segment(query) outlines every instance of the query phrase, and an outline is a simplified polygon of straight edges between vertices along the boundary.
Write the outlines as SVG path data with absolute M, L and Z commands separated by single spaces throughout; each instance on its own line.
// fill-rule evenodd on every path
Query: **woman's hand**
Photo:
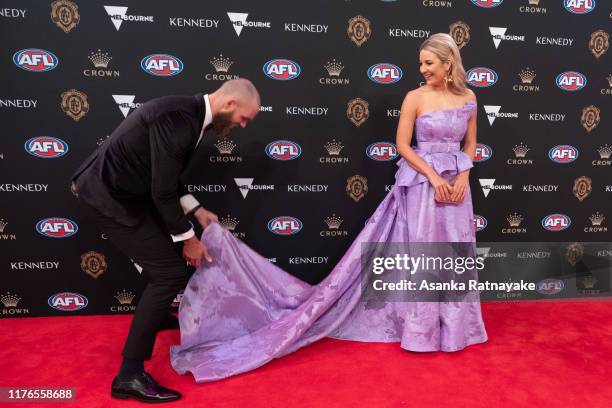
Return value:
M 451 197 L 453 193 L 453 187 L 443 178 L 436 174 L 430 177 L 429 181 L 435 191 L 435 199 L 438 201 L 451 201 Z
M 214 222 L 218 222 L 218 219 L 217 215 L 207 210 L 202 207 L 200 207 L 195 211 L 194 216 L 204 230 L 210 223 Z
M 463 201 L 465 197 L 465 194 L 469 185 L 469 171 L 464 171 L 455 176 L 455 177 L 451 182 L 453 188 L 453 192 L 451 196 L 451 201 L 459 203 Z

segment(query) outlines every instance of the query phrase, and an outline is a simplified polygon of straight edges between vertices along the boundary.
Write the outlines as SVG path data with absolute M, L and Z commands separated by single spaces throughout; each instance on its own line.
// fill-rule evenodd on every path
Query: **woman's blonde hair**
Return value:
M 448 90 L 453 93 L 459 95 L 465 95 L 467 91 L 466 80 L 466 73 L 462 63 L 462 60 L 459 49 L 451 36 L 445 33 L 438 33 L 432 35 L 421 44 L 419 51 L 426 50 L 433 53 L 443 62 L 450 62 L 450 66 L 449 73 L 445 80 Z

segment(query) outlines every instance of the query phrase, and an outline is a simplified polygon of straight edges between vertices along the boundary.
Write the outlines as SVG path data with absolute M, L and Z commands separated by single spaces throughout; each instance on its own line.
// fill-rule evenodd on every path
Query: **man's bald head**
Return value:
M 248 80 L 243 78 L 231 80 L 226 82 L 214 92 L 208 95 L 213 116 L 213 125 L 222 136 L 227 135 L 232 128 L 238 126 L 244 128 L 258 114 L 260 107 L 260 97 L 256 87 Z
M 259 106 L 260 104 L 260 97 L 258 92 L 252 82 L 246 79 L 241 78 L 227 81 L 214 93 L 227 98 L 233 98 L 239 102 L 246 103 L 254 103 Z

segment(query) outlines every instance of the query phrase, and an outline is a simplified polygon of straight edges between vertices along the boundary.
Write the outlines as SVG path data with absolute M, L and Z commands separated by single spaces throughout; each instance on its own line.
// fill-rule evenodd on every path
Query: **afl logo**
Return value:
M 476 232 L 484 230 L 487 226 L 488 222 L 486 218 L 482 216 L 474 214 L 474 218 L 473 219 L 474 225 Z
M 594 0 L 564 0 L 563 5 L 566 10 L 571 13 L 576 14 L 587 14 L 594 10 L 596 4 Z
M 88 304 L 88 299 L 84 296 L 80 294 L 76 293 L 68 292 L 64 292 L 53 295 L 48 300 L 49 306 L 56 310 L 65 311 L 76 311 L 85 308 Z
M 182 72 L 184 65 L 182 61 L 176 57 L 164 54 L 153 54 L 143 58 L 141 61 L 141 68 L 148 73 L 155 76 L 174 76 Z
M 264 64 L 263 71 L 265 75 L 272 79 L 279 80 L 292 80 L 296 78 L 300 75 L 301 71 L 300 66 L 296 62 L 286 59 L 275 59 L 271 60 Z
M 267 227 L 269 231 L 277 235 L 281 235 L 285 236 L 289 235 L 293 235 L 297 233 L 301 230 L 303 225 L 301 221 L 295 217 L 287 216 L 281 216 L 272 219 L 269 221 Z
M 479 7 L 486 8 L 491 8 L 496 7 L 502 4 L 504 0 L 471 0 L 471 2 L 475 5 Z
M 74 222 L 68 219 L 62 218 L 47 218 L 40 221 L 36 224 L 36 229 L 41 235 L 46 236 L 52 238 L 62 238 L 69 237 L 75 234 L 78 230 L 78 225 Z
M 41 158 L 55 158 L 63 156 L 68 152 L 68 147 L 67 143 L 60 139 L 47 136 L 33 137 L 26 141 L 24 147 L 27 152 L 32 155 Z
M 467 81 L 469 85 L 476 87 L 489 87 L 494 85 L 498 81 L 498 77 L 497 73 L 493 70 L 489 68 L 481 67 L 477 67 L 469 70 L 466 75 Z
M 485 144 L 482 144 L 478 143 L 476 147 L 475 156 L 473 160 L 475 162 L 482 162 L 486 161 L 492 157 L 493 151 L 491 147 Z
M 13 55 L 13 61 L 16 66 L 27 71 L 36 72 L 44 72 L 49 71 L 57 67 L 59 63 L 58 59 L 54 54 L 49 51 L 38 49 L 31 48 L 18 51 Z
M 572 71 L 568 71 L 560 74 L 556 77 L 556 83 L 559 88 L 566 91 L 577 91 L 582 89 L 586 86 L 587 80 L 586 76 L 580 73 Z
M 548 278 L 550 279 L 546 279 L 539 281 L 536 285 L 536 291 L 542 294 L 547 295 L 551 295 L 556 294 L 560 292 L 564 289 L 564 282 L 560 280 L 556 279 Z
M 578 150 L 574 147 L 569 145 L 558 145 L 551 148 L 548 153 L 549 159 L 557 163 L 568 163 L 572 162 L 576 160 L 579 154 Z
M 294 142 L 285 140 L 278 140 L 280 141 L 275 141 L 268 144 L 265 149 L 266 154 L 271 158 L 277 160 L 285 161 L 292 160 L 297 158 L 301 155 L 302 149 L 300 145 Z
M 370 145 L 366 148 L 366 153 L 369 158 L 376 161 L 389 161 L 393 160 L 398 157 L 397 149 L 395 144 L 387 142 L 377 142 Z
M 545 217 L 542 221 L 542 225 L 544 229 L 555 232 L 564 230 L 568 228 L 571 224 L 571 219 L 567 215 L 561 214 L 552 214 Z
M 397 82 L 402 78 L 403 74 L 401 69 L 397 66 L 393 64 L 387 63 L 378 63 L 370 67 L 367 72 L 368 77 L 374 82 L 381 84 L 389 84 Z

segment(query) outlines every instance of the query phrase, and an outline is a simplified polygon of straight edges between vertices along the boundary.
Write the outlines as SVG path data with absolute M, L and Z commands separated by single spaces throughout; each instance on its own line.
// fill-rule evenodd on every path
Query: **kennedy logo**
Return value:
M 562 214 L 550 214 L 543 218 L 541 223 L 542 223 L 543 228 L 549 231 L 556 232 L 564 230 L 570 227 L 571 223 L 571 220 L 569 216 Z
M 548 155 L 549 159 L 554 162 L 563 164 L 568 163 L 575 161 L 578 157 L 579 153 L 578 149 L 573 146 L 569 145 L 558 145 L 553 147 L 549 150 Z
M 247 21 L 248 13 L 226 12 L 237 35 L 239 37 L 244 27 L 255 28 L 271 28 L 270 22 L 252 21 Z
M 301 155 L 302 149 L 300 145 L 294 142 L 285 140 L 278 140 L 280 141 L 275 141 L 268 144 L 265 149 L 266 154 L 271 158 L 276 160 L 285 161 L 292 160 L 297 158 Z
M 152 16 L 128 15 L 127 14 L 128 7 L 116 6 L 104 6 L 107 13 L 110 18 L 112 23 L 118 32 L 124 21 L 137 22 L 143 22 L 154 23 L 154 17 Z
M 476 87 L 489 87 L 494 85 L 498 81 L 498 77 L 497 73 L 493 70 L 489 68 L 483 67 L 477 67 L 469 70 L 466 74 L 467 81 L 469 85 Z
M 69 0 L 55 0 L 51 5 L 51 20 L 61 29 L 66 33 L 68 33 L 77 26 L 80 21 L 80 16 L 78 10 L 78 6 L 73 2 Z
M 268 222 L 267 227 L 269 231 L 277 235 L 287 236 L 296 234 L 302 230 L 303 224 L 300 220 L 294 217 L 290 216 L 280 216 L 272 219 Z
M 240 191 L 240 192 L 244 199 L 246 199 L 247 195 L 251 190 L 268 191 L 274 191 L 274 185 L 257 185 L 253 184 L 254 178 L 234 178 L 236 184 Z
M 397 148 L 395 144 L 387 142 L 377 142 L 369 145 L 366 149 L 366 155 L 371 159 L 377 161 L 390 161 L 396 159 L 398 156 Z
M 60 139 L 48 136 L 42 136 L 29 139 L 26 141 L 24 147 L 26 151 L 33 156 L 41 158 L 55 158 L 64 156 L 68 151 L 68 144 Z
M 78 225 L 74 221 L 64 218 L 47 218 L 40 221 L 36 224 L 36 229 L 38 233 L 44 236 L 52 238 L 64 238 L 72 236 L 76 234 L 78 230 Z
M 51 296 L 48 300 L 49 306 L 57 310 L 70 312 L 80 310 L 85 308 L 88 303 L 88 299 L 84 296 L 80 294 L 71 292 L 63 292 Z
M 122 114 L 126 117 L 129 113 L 131 109 L 136 109 L 142 105 L 142 103 L 134 103 L 135 95 L 112 95 L 113 98 Z
M 473 161 L 476 162 L 483 162 L 488 160 L 492 157 L 493 151 L 493 150 L 489 145 L 478 143 L 476 147 L 475 156 Z
M 368 70 L 367 73 L 368 76 L 373 82 L 381 84 L 391 84 L 397 82 L 401 79 L 403 74 L 401 69 L 397 66 L 393 64 L 387 63 L 380 63 L 372 65 Z
M 574 71 L 570 71 L 559 74 L 556 78 L 556 85 L 561 89 L 567 91 L 577 91 L 583 89 L 586 85 L 587 81 L 586 77 L 582 74 Z
M 564 0 L 563 3 L 564 8 L 569 12 L 575 14 L 587 14 L 591 12 L 595 9 L 596 4 L 595 0 Z
M 483 230 L 487 227 L 488 223 L 487 219 L 483 216 L 474 214 L 473 218 L 473 222 L 476 233 Z
M 504 0 L 471 0 L 471 2 L 475 5 L 479 7 L 486 8 L 491 8 L 496 7 L 502 4 Z
M 518 41 L 525 42 L 525 35 L 506 35 L 507 28 L 501 27 L 489 27 L 490 32 L 496 49 L 498 49 L 500 44 L 502 40 L 507 41 Z
M 486 111 L 487 118 L 491 127 L 497 118 L 512 118 L 516 119 L 519 115 L 518 113 L 500 112 L 502 106 L 484 105 L 485 113 Z
M 301 68 L 296 62 L 286 59 L 276 59 L 268 61 L 264 64 L 263 69 L 264 74 L 268 77 L 272 79 L 279 80 L 291 80 L 295 79 L 299 76 L 301 72 Z
M 480 184 L 485 198 L 489 195 L 492 190 L 512 190 L 512 185 L 496 185 L 495 183 L 496 179 L 479 179 Z
M 165 54 L 153 54 L 143 58 L 141 61 L 141 68 L 148 73 L 155 76 L 175 76 L 182 72 L 184 66 L 182 61 L 178 58 L 174 56 Z
M 15 52 L 13 56 L 13 63 L 18 67 L 24 70 L 32 72 L 46 72 L 54 69 L 58 66 L 59 62 L 58 58 L 51 52 L 46 50 L 34 48 L 28 48 Z

